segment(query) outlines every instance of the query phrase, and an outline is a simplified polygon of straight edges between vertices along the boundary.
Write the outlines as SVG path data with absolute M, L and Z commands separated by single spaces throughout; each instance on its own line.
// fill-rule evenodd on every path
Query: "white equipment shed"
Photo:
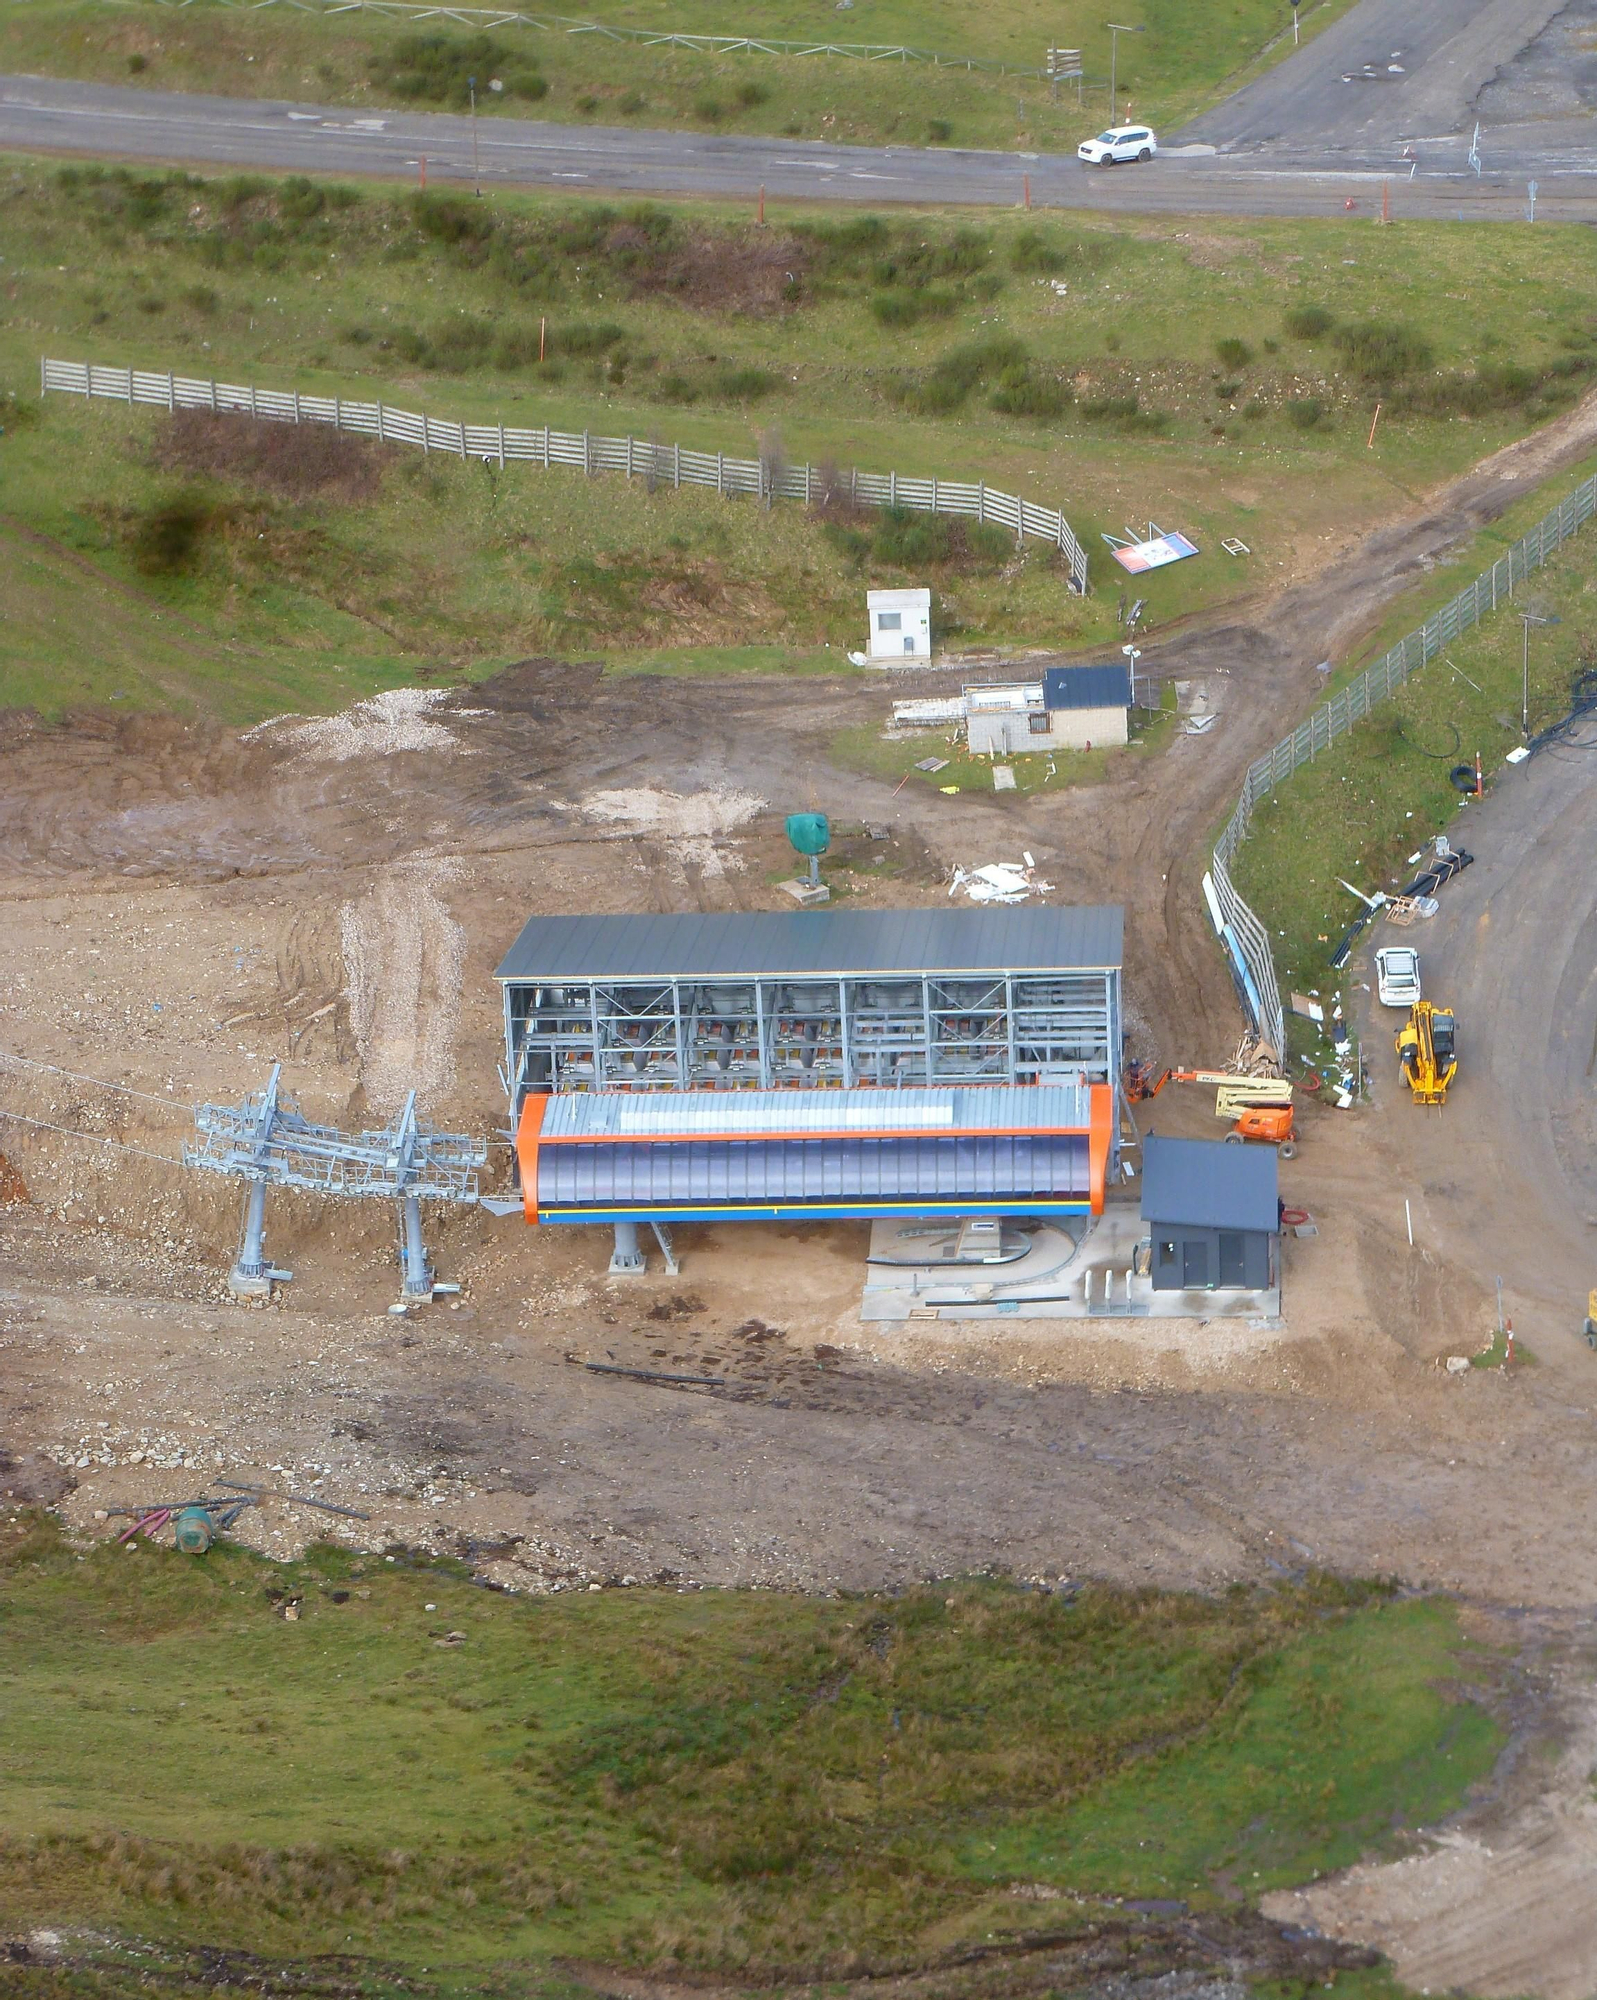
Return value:
M 929 659 L 931 655 L 931 593 L 929 588 L 868 591 L 867 598 L 869 635 L 867 657 L 873 661 L 901 661 L 906 658 Z

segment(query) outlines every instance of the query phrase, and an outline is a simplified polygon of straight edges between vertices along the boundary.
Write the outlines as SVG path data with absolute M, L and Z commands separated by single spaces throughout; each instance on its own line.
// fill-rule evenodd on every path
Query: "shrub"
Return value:
M 410 196 L 409 209 L 414 223 L 423 235 L 450 245 L 480 243 L 492 234 L 496 226 L 493 211 L 485 204 L 465 200 L 453 195 L 434 193 L 417 193 Z
M 696 100 L 693 106 L 694 115 L 703 122 L 712 124 L 718 122 L 724 115 L 725 108 L 721 101 L 713 96 L 707 95 Z
M 127 68 L 130 73 L 136 75 L 143 73 L 148 68 L 148 60 L 144 54 L 136 52 L 127 57 Z
M 211 286 L 198 285 L 187 288 L 182 296 L 184 304 L 194 311 L 208 316 L 215 313 L 219 304 L 218 294 Z
M 1240 380 L 1218 381 L 1215 385 L 1215 396 L 1221 400 L 1229 400 L 1235 397 L 1242 387 Z
M 952 127 L 949 121 L 939 118 L 935 118 L 928 121 L 926 129 L 927 138 L 930 143 L 946 143 L 952 138 Z
M 895 567 L 913 569 L 946 561 L 951 551 L 951 525 L 945 518 L 901 508 L 884 508 L 874 538 L 874 554 L 880 563 Z
M 1255 422 L 1263 420 L 1267 414 L 1267 407 L 1261 398 L 1254 397 L 1247 403 L 1242 413 L 1246 420 Z
M 736 100 L 741 107 L 751 109 L 768 102 L 771 95 L 770 88 L 759 81 L 751 80 L 740 85 L 736 93 Z
M 143 574 L 150 576 L 172 576 L 187 573 L 195 567 L 206 535 L 215 523 L 215 510 L 209 498 L 195 489 L 187 489 L 156 503 L 133 518 L 127 533 L 134 565 Z
M 1432 348 L 1422 335 L 1401 323 L 1366 321 L 1339 328 L 1334 338 L 1349 366 L 1367 380 L 1386 383 L 1430 367 L 1433 357 Z
M 1307 431 L 1314 429 L 1319 423 L 1324 413 L 1324 407 L 1319 398 L 1290 399 L 1285 406 L 1289 421 L 1300 430 Z
M 630 116 L 637 115 L 646 109 L 646 100 L 637 90 L 628 90 L 619 101 L 618 108 L 623 114 Z
M 1010 532 L 995 524 L 965 522 L 962 527 L 968 553 L 975 562 L 985 567 L 1000 567 L 1007 563 L 1015 552 L 1016 543 Z
M 744 401 L 762 398 L 776 389 L 778 377 L 768 371 L 755 366 L 735 367 L 727 366 L 718 370 L 713 379 L 712 386 L 715 393 L 724 399 Z
M 548 338 L 549 349 L 571 356 L 590 356 L 603 353 L 624 339 L 624 330 L 614 322 L 576 322 L 557 330 L 551 329 Z
M 662 401 L 685 405 L 697 401 L 699 392 L 697 385 L 681 374 L 674 372 L 661 377 L 656 386 L 655 393 Z
M 1085 400 L 1080 405 L 1083 415 L 1094 421 L 1110 423 L 1127 433 L 1159 434 L 1168 429 L 1170 418 L 1165 411 L 1145 411 L 1141 408 L 1139 395 L 1134 392 L 1128 395 L 1098 397 Z
M 373 55 L 368 62 L 375 82 L 402 98 L 466 108 L 470 101 L 469 77 L 476 76 L 480 95 L 485 95 L 488 78 L 510 74 L 519 79 L 534 76 L 516 50 L 484 33 L 459 37 L 439 32 L 422 32 L 401 37 L 387 50 Z
M 513 72 L 504 79 L 506 94 L 527 101 L 539 101 L 547 95 L 549 87 L 547 80 L 537 71 L 530 69 L 522 69 Z
M 1065 268 L 1068 260 L 1064 252 L 1035 229 L 1027 229 L 1017 236 L 1010 248 L 1010 265 L 1018 273 L 1055 273 Z
M 880 324 L 890 327 L 908 327 L 924 319 L 950 317 L 960 302 L 953 291 L 928 287 L 920 289 L 879 291 L 871 300 L 871 311 Z
M 1253 359 L 1252 349 L 1238 337 L 1224 337 L 1216 341 L 1215 350 L 1218 358 L 1225 367 L 1234 370 L 1245 368 Z
M 591 114 L 599 108 L 599 98 L 591 93 L 583 93 L 574 100 L 576 109 L 584 115 Z
M 1335 323 L 1333 314 L 1321 305 L 1305 305 L 1287 310 L 1283 320 L 1284 331 L 1291 337 L 1303 340 L 1319 339 L 1329 332 Z
M 1040 373 L 1027 366 L 1012 366 L 1003 372 L 989 399 L 992 407 L 1009 414 L 1042 418 L 1061 417 L 1074 401 L 1073 390 L 1055 376 Z
M 922 380 L 907 379 L 898 385 L 898 399 L 917 414 L 945 414 L 962 406 L 974 390 L 984 382 L 1029 368 L 1029 355 L 1022 342 L 1004 337 L 969 344 L 949 350 Z

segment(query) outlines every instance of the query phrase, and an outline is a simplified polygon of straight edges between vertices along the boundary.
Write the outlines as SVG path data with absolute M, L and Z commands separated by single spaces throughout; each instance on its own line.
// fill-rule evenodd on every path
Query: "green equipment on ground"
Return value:
M 791 813 L 786 820 L 786 831 L 790 844 L 797 853 L 808 858 L 810 885 L 819 886 L 819 857 L 828 850 L 830 843 L 830 829 L 827 817 L 819 812 Z
M 173 1521 L 174 1542 L 177 1550 L 185 1554 L 198 1555 L 209 1551 L 215 1536 L 215 1524 L 208 1509 L 197 1504 L 182 1508 Z

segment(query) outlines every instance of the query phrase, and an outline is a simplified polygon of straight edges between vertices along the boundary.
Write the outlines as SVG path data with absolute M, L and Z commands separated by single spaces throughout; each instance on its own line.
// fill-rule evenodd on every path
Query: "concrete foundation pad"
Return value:
M 1101 1218 L 1080 1218 L 1078 1240 L 1062 1225 L 1038 1224 L 1028 1256 L 1010 1264 L 956 1266 L 875 1261 L 901 1257 L 913 1244 L 899 1221 L 874 1222 L 860 1318 L 867 1322 L 990 1320 L 1012 1318 L 1103 1323 L 1131 1318 L 1259 1321 L 1280 1317 L 1280 1287 L 1266 1291 L 1232 1290 L 1154 1291 L 1150 1279 L 1135 1275 L 1136 1251 L 1146 1238 L 1139 1213 L 1130 1207 L 1109 1207 Z

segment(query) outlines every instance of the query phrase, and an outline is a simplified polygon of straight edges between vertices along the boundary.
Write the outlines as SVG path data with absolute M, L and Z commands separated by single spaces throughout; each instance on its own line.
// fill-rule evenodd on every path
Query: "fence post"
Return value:
M 378 441 L 385 441 L 385 422 L 384 407 L 379 399 L 377 406 L 378 424 Z
M 293 393 L 293 403 L 294 421 L 296 425 L 300 423 L 301 419 L 300 410 L 300 398 L 297 389 Z
M 937 476 L 933 474 L 931 480 L 931 512 L 936 515 L 938 510 Z
M 681 484 L 680 459 L 681 446 L 679 442 L 673 445 L 673 468 L 674 486 L 679 489 Z
M 463 418 L 459 423 L 459 455 L 464 463 L 467 453 L 466 426 Z
M 978 481 L 977 490 L 977 517 L 979 525 L 985 523 L 985 486 L 983 481 Z
M 851 504 L 857 504 L 857 467 L 851 467 L 850 476 L 850 482 Z
M 806 462 L 804 470 L 805 478 L 805 492 L 804 496 L 806 507 L 812 505 L 812 468 L 809 462 Z
M 252 382 L 249 389 L 250 399 L 250 413 L 253 420 L 258 420 L 256 390 L 254 383 Z
M 896 496 L 896 471 L 889 471 L 889 508 L 896 508 L 897 503 Z
M 425 456 L 430 454 L 429 421 L 424 412 L 421 418 L 421 444 Z M 297 394 L 296 396 L 296 414 L 297 412 Z
M 626 477 L 630 483 L 633 475 L 633 439 L 630 433 L 626 436 Z
M 582 434 L 583 458 L 585 475 L 591 476 L 592 471 L 590 445 L 590 435 L 586 428 Z
M 334 411 L 335 431 L 341 431 L 341 399 L 335 392 L 334 403 Z
M 173 372 L 168 370 L 168 409 L 170 414 L 175 411 L 175 382 Z
M 499 450 L 499 470 L 504 471 L 506 462 L 505 443 L 505 427 L 501 420 L 498 426 Z
M 42 399 L 48 390 L 48 366 L 46 358 L 41 355 L 40 364 L 39 392 Z M 87 367 L 86 369 L 86 381 L 87 379 Z
M 217 410 L 217 390 L 215 378 L 211 378 L 209 386 L 210 392 L 210 408 L 214 414 Z
M 716 488 L 718 495 L 724 494 L 724 454 L 718 450 L 717 455 L 717 471 Z
M 543 467 L 548 470 L 550 459 L 550 428 L 547 423 L 543 428 Z
M 134 385 L 134 373 L 130 366 L 125 371 L 127 386 L 127 399 L 131 405 L 135 402 Z

